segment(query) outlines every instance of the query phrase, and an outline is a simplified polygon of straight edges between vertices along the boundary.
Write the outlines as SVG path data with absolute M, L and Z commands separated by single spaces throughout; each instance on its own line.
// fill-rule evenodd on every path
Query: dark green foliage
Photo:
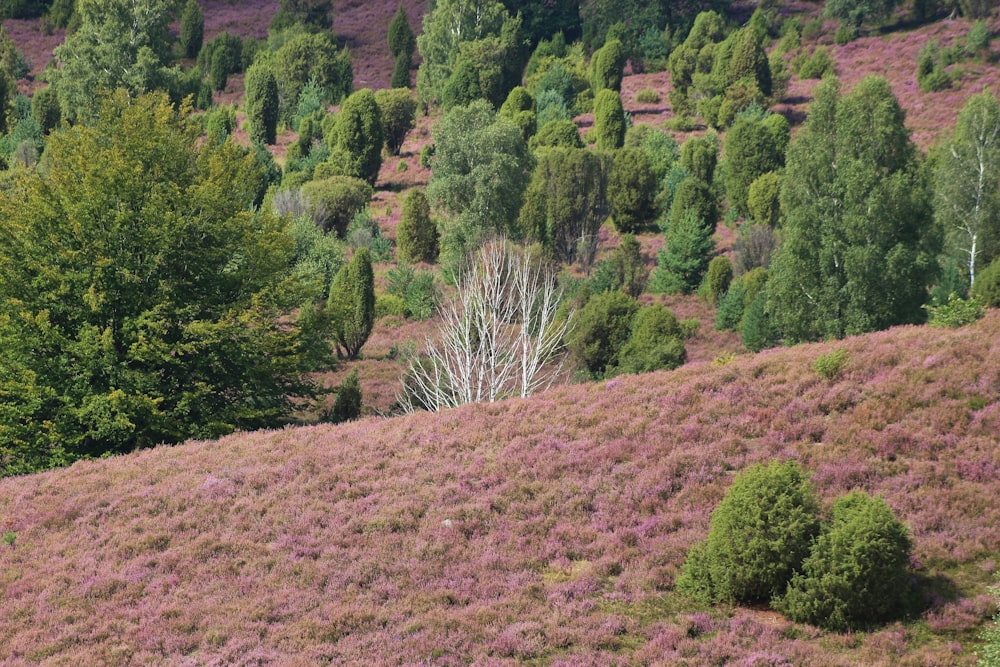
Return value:
M 391 89 L 380 89 L 375 92 L 375 100 L 379 107 L 384 131 L 386 147 L 391 155 L 398 155 L 407 134 L 414 126 L 416 110 L 416 102 L 411 91 L 407 88 L 393 88 Z
M 197 64 L 201 71 L 209 76 L 213 90 L 223 90 L 229 76 L 242 70 L 242 42 L 240 36 L 227 32 L 223 32 L 214 37 L 202 47 L 198 54 Z
M 276 134 L 279 112 L 279 104 L 278 89 L 275 76 L 270 65 L 264 61 L 251 66 L 246 73 L 245 82 L 246 93 L 245 102 L 248 119 L 250 140 L 253 144 L 271 145 L 276 142 Z
M 333 231 L 339 236 L 344 236 L 348 225 L 355 215 L 367 206 L 373 193 L 371 186 L 363 180 L 347 176 L 332 176 L 327 178 L 308 182 L 302 188 L 302 193 L 309 206 L 309 211 L 315 223 L 325 231 Z
M 944 70 L 944 66 L 939 57 L 940 53 L 940 47 L 936 41 L 931 40 L 922 47 L 918 55 L 916 76 L 921 92 L 933 92 L 942 90 L 951 84 L 950 75 Z
M 279 10 L 272 22 L 272 28 L 297 23 L 302 24 L 316 30 L 329 30 L 332 25 L 332 0 L 279 0 Z
M 314 33 L 299 33 L 290 39 L 273 54 L 272 68 L 277 80 L 279 95 L 279 120 L 290 124 L 296 109 L 301 91 L 308 82 L 313 81 L 323 89 L 325 99 L 336 105 L 353 91 L 353 76 L 351 56 L 348 48 L 339 49 L 328 32 Z
M 980 56 L 984 61 L 989 58 L 991 35 L 988 24 L 985 20 L 975 20 L 968 33 L 965 48 L 965 53 L 969 56 Z
M 206 134 L 207 140 L 213 144 L 219 144 L 225 141 L 232 133 L 236 128 L 237 123 L 235 106 L 231 105 L 223 105 L 207 113 L 205 122 Z
M 371 89 L 365 88 L 350 95 L 343 103 L 337 115 L 332 135 L 328 140 L 331 151 L 330 161 L 336 166 L 341 174 L 365 180 L 374 186 L 382 162 L 381 153 L 385 141 L 380 108 Z
M 657 192 L 657 185 L 646 154 L 639 148 L 624 147 L 615 152 L 608 180 L 607 191 L 611 214 L 616 229 L 622 233 L 632 233 L 640 230 L 651 222 L 656 216 L 654 203 Z
M 959 0 L 958 3 L 963 15 L 971 19 L 984 19 L 989 17 L 991 9 L 994 7 L 992 0 Z
M 596 93 L 604 89 L 610 89 L 620 92 L 626 58 L 626 54 L 622 42 L 616 39 L 607 40 L 601 48 L 594 52 L 591 62 L 591 88 Z
M 28 76 L 30 70 L 29 66 L 22 53 L 8 34 L 4 27 L 0 24 L 0 68 L 13 82 L 24 78 Z
M 0 3 L 0 18 L 5 19 L 9 18 L 16 19 L 27 19 L 36 18 L 44 13 L 49 3 L 48 1 L 30 0 L 2 0 Z
M 673 313 L 660 303 L 638 309 L 634 317 L 630 337 L 620 351 L 618 365 L 614 370 L 615 374 L 626 373 L 642 373 L 658 370 L 669 370 L 682 365 L 686 359 L 686 353 L 681 326 Z
M 760 92 L 766 97 L 771 96 L 772 86 L 768 58 L 761 44 L 761 37 L 750 26 L 740 30 L 734 34 L 734 39 L 732 55 L 728 63 L 722 85 L 727 88 L 740 81 L 746 79 L 752 81 Z
M 511 15 L 522 13 L 524 31 L 532 47 L 545 41 L 559 38 L 573 41 L 580 37 L 581 33 L 579 6 L 578 0 L 547 0 L 540 2 L 525 2 L 521 0 L 503 0 L 504 4 Z
M 811 484 L 797 462 L 777 462 L 753 465 L 738 475 L 721 503 L 712 513 L 708 539 L 690 550 L 677 583 L 678 592 L 707 603 L 724 602 L 766 602 L 783 593 L 788 582 L 809 552 L 811 542 L 819 532 L 818 503 Z
M 620 351 L 631 335 L 632 322 L 639 309 L 639 302 L 619 290 L 605 292 L 592 297 L 576 315 L 575 325 L 570 334 L 567 343 L 570 354 L 581 368 L 585 369 L 593 379 L 601 379 L 608 370 L 618 365 Z
M 187 0 L 182 11 L 181 18 L 179 48 L 183 58 L 196 58 L 203 44 L 204 30 L 204 17 L 198 0 Z
M 357 250 L 349 263 L 340 269 L 334 279 L 330 289 L 328 307 L 335 335 L 338 356 L 342 358 L 355 359 L 370 335 L 374 325 L 375 310 L 374 280 L 369 249 L 362 247 Z
M 467 59 L 459 58 L 453 66 L 451 74 L 444 87 L 441 97 L 441 104 L 446 110 L 458 106 L 465 106 L 475 100 L 487 97 L 486 91 L 483 90 L 479 75 L 480 71 L 476 64 Z
M 323 96 L 324 92 L 322 88 L 312 80 L 305 85 L 300 93 L 295 114 L 292 120 L 291 126 L 294 131 L 302 133 L 301 122 L 307 117 L 321 121 L 325 117 L 327 105 Z M 314 130 L 314 137 L 322 137 L 321 131 L 317 132 Z
M 911 544 L 905 526 L 898 521 L 885 501 L 878 497 L 872 497 L 861 491 L 854 491 L 836 501 L 832 507 L 831 523 L 816 540 L 802 566 L 802 570 L 791 579 L 787 593 L 775 602 L 775 607 L 795 621 L 810 623 L 833 631 L 848 631 L 864 629 L 898 618 L 904 614 L 910 605 L 912 590 L 908 569 Z
M 416 48 L 416 38 L 410 26 L 404 3 L 401 2 L 388 27 L 387 40 L 390 53 L 395 60 L 404 55 L 408 63 L 412 61 L 412 56 Z
M 759 112 L 740 114 L 726 135 L 725 144 L 725 159 L 722 165 L 722 180 L 730 206 L 741 215 L 749 215 L 749 189 L 754 180 L 766 173 L 776 171 L 784 167 L 784 157 L 790 135 L 788 123 L 782 115 Z
M 56 89 L 50 85 L 35 92 L 31 100 L 32 110 L 32 115 L 44 133 L 47 134 L 52 130 L 59 126 L 61 119 L 61 114 Z
M 164 94 L 129 98 L 123 90 L 101 104 L 96 126 L 78 126 L 49 136 L 47 170 L 24 175 L 17 195 L 0 194 L 0 238 L 17 240 L 0 244 L 0 290 L 6 297 L 0 305 L 0 395 L 4 396 L 0 413 L 0 474 L 22 473 L 93 456 L 197 438 L 213 438 L 236 429 L 252 429 L 283 424 L 302 399 L 316 395 L 316 387 L 306 374 L 323 355 L 305 341 L 323 337 L 320 331 L 309 331 L 294 315 L 304 293 L 289 274 L 292 246 L 281 219 L 252 208 L 261 177 L 252 157 L 232 143 L 199 146 L 200 126 L 190 118 L 190 107 L 175 109 Z
M 687 169 L 689 175 L 710 185 L 714 178 L 718 156 L 718 137 L 713 133 L 708 133 L 701 137 L 690 137 L 681 147 L 680 164 Z
M 521 128 L 523 137 L 527 142 L 537 131 L 537 118 L 535 108 L 535 101 L 527 89 L 521 86 L 516 86 L 511 90 L 499 111 L 499 116 L 507 118 Z
M 404 262 L 433 262 L 438 252 L 438 232 L 435 224 L 430 216 L 430 209 L 428 201 L 423 191 L 418 189 L 413 189 L 408 194 L 403 204 L 401 217 L 397 230 L 397 243 L 400 260 Z
M 335 400 L 327 415 L 325 420 L 331 423 L 341 423 L 357 419 L 361 414 L 362 395 L 357 370 L 355 368 L 344 380 L 337 391 Z
M 409 88 L 411 84 L 410 70 L 412 69 L 412 56 L 403 53 L 395 57 L 393 73 L 391 79 L 390 86 L 393 88 Z
M 700 179 L 689 176 L 679 184 L 670 208 L 670 226 L 679 224 L 681 220 L 691 214 L 700 220 L 703 226 L 711 233 L 714 229 L 718 216 L 718 207 L 716 197 L 710 186 Z
M 668 293 L 687 293 L 697 288 L 706 270 L 715 244 L 712 238 L 713 228 L 705 223 L 694 210 L 689 210 L 671 223 L 667 232 L 664 247 L 658 254 L 657 267 L 653 274 L 651 285 L 652 291 Z
M 583 143 L 576 125 L 571 119 L 551 121 L 542 126 L 536 134 L 530 139 L 530 145 L 532 149 L 556 147 L 571 148 L 584 148 Z
M 799 70 L 799 74 L 802 79 L 821 79 L 827 75 L 833 73 L 834 67 L 832 58 L 830 57 L 828 49 L 821 45 L 816 47 L 813 53 L 801 66 Z
M 858 27 L 865 23 L 876 26 L 889 17 L 892 11 L 900 0 L 825 0 L 825 14 L 830 17 L 835 18 L 848 25 Z
M 659 188 L 678 161 L 680 152 L 677 143 L 670 134 L 647 124 L 639 124 L 629 128 L 626 134 L 625 147 L 639 147 L 646 155 L 654 181 Z
M 728 290 L 733 277 L 733 269 L 731 261 L 727 257 L 717 256 L 710 261 L 701 292 L 710 305 L 717 305 L 722 295 Z
M 992 308 L 996 308 L 1000 307 L 1000 256 L 984 269 L 980 271 L 972 288 L 972 295 L 976 297 L 982 301 L 984 305 Z
M 637 298 L 643 291 L 647 282 L 648 274 L 639 241 L 632 234 L 624 234 L 621 240 L 621 244 L 613 251 L 610 261 L 615 273 L 619 288 L 633 298 Z
M 386 277 L 388 294 L 399 298 L 403 304 L 404 315 L 409 318 L 417 320 L 427 320 L 435 314 L 439 297 L 439 292 L 433 273 L 428 271 L 415 271 L 409 264 L 402 263 L 388 271 Z
M 732 281 L 726 293 L 720 300 L 715 322 L 715 329 L 720 330 L 742 331 L 745 323 L 745 315 L 752 304 L 762 292 L 767 279 L 767 272 L 765 268 L 760 267 L 738 276 Z
M 766 312 L 785 341 L 815 340 L 880 330 L 897 324 L 922 322 L 926 315 L 922 307 L 937 271 L 940 236 L 933 223 L 925 176 L 918 168 L 915 149 L 903 121 L 903 114 L 886 80 L 872 76 L 861 81 L 849 96 L 841 98 L 835 82 L 829 81 L 819 86 L 804 129 L 789 149 L 782 189 L 783 239 L 771 265 Z
M 526 192 L 520 215 L 520 225 L 525 235 L 541 242 L 556 260 L 571 263 L 578 259 L 581 239 L 588 240 L 596 247 L 597 230 L 608 215 L 606 173 L 601 157 L 593 152 L 582 148 L 552 148 L 540 151 L 537 164 Z
M 780 192 L 782 180 L 782 176 L 775 172 L 768 172 L 762 174 L 752 181 L 747 194 L 747 212 L 751 220 L 759 224 L 774 228 L 778 225 L 781 213 L 780 204 Z
M 612 150 L 623 146 L 627 125 L 624 111 L 619 93 L 610 89 L 603 89 L 596 94 L 594 105 L 594 130 L 596 134 L 596 147 L 600 150 Z
M 766 295 L 758 294 L 745 309 L 741 333 L 741 342 L 749 350 L 757 352 L 774 346 L 777 342 L 773 328 L 770 323 L 770 319 L 766 309 Z

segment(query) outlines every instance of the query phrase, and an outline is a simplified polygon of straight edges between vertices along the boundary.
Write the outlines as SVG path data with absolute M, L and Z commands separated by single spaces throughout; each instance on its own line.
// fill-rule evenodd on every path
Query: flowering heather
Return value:
M 979 631 L 992 611 L 985 593 L 1000 550 L 1000 476 L 1000 313 L 994 312 L 968 328 L 944 330 L 910 326 L 841 341 L 740 356 L 722 367 L 705 363 L 664 372 L 560 388 L 526 399 L 398 418 L 233 435 L 216 442 L 190 442 L 27 477 L 0 480 L 0 534 L 15 536 L 0 543 L 0 663 L 11 664 L 203 664 L 560 665 L 974 665 Z M 709 516 L 739 470 L 755 462 L 795 458 L 810 472 L 825 504 L 852 487 L 883 495 L 914 541 L 914 573 L 928 601 L 920 616 L 874 632 L 838 635 L 790 622 L 768 609 L 697 606 L 672 590 L 688 548 L 707 534 Z M 850 360 L 839 379 L 823 380 L 811 367 L 816 358 L 844 346 Z

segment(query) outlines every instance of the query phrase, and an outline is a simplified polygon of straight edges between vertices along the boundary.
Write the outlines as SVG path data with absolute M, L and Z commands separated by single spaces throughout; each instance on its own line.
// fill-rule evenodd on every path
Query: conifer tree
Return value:
M 356 252 L 349 263 L 343 266 L 336 275 L 331 286 L 328 305 L 336 338 L 337 352 L 341 358 L 356 359 L 361 349 L 370 335 L 374 325 L 375 313 L 374 279 L 369 249 L 361 247 Z
M 422 190 L 414 189 L 409 193 L 404 201 L 401 218 L 397 231 L 397 245 L 400 260 L 406 262 L 432 262 L 438 254 L 438 232 L 436 226 L 430 216 L 430 208 L 426 196 Z
M 594 129 L 596 133 L 596 147 L 601 150 L 613 150 L 623 146 L 626 129 L 626 122 L 620 94 L 614 90 L 605 88 L 597 93 L 594 104 Z
M 198 0 L 187 0 L 182 11 L 179 48 L 184 57 L 190 59 L 196 57 L 202 46 L 204 34 L 204 17 Z
M 601 90 L 606 89 L 620 91 L 626 59 L 625 49 L 619 39 L 610 39 L 603 46 L 594 53 L 591 63 L 591 86 L 595 94 Z
M 410 70 L 412 66 L 412 60 L 416 45 L 416 39 L 409 23 L 404 4 L 401 2 L 389 25 L 387 39 L 390 53 L 394 60 L 395 65 L 391 84 L 392 88 L 410 87 Z
M 382 162 L 381 153 L 384 141 L 384 133 L 380 109 L 372 89 L 364 88 L 350 95 L 344 102 L 336 118 L 332 136 L 328 142 L 331 146 L 330 162 L 336 165 L 342 174 L 365 180 L 374 186 Z
M 265 62 L 258 62 L 251 66 L 247 71 L 245 79 L 246 93 L 246 108 L 249 124 L 249 132 L 251 141 L 256 144 L 273 145 L 276 141 L 276 133 L 279 109 L 278 89 L 274 74 L 269 64 Z

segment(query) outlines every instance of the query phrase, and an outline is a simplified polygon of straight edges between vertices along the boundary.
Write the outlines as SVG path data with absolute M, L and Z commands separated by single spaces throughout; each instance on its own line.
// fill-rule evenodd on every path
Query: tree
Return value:
M 591 86 L 595 94 L 604 89 L 610 89 L 620 92 L 626 58 L 626 52 L 620 40 L 610 39 L 601 48 L 594 52 L 591 62 Z
M 709 534 L 706 540 L 691 548 L 677 582 L 678 592 L 707 603 L 726 602 L 766 602 L 783 593 L 787 584 L 808 554 L 812 540 L 819 534 L 818 503 L 812 485 L 798 463 L 775 461 L 766 465 L 756 464 L 738 474 L 723 500 L 711 515 Z
M 57 127 L 58 127 L 61 121 L 61 112 L 55 87 L 50 85 L 35 92 L 31 99 L 32 115 L 43 132 L 47 134 Z
M 391 85 L 394 88 L 408 88 L 410 84 L 410 70 L 412 66 L 413 53 L 416 47 L 416 39 L 409 23 L 404 4 L 401 2 L 388 28 L 387 39 L 390 52 L 394 60 L 394 68 Z
M 277 82 L 270 64 L 265 61 L 260 61 L 248 68 L 245 78 L 245 102 L 248 119 L 250 140 L 253 144 L 272 145 L 276 142 L 277 125 L 279 113 L 279 102 Z
M 714 179 L 718 157 L 719 148 L 718 143 L 718 135 L 711 131 L 700 137 L 691 137 L 681 146 L 680 163 L 687 170 L 689 175 L 711 186 Z
M 535 107 L 535 101 L 527 89 L 521 86 L 516 86 L 509 93 L 499 111 L 499 115 L 510 120 L 520 127 L 525 141 L 529 141 L 536 132 L 537 128 L 537 117 Z
M 775 607 L 795 621 L 809 623 L 839 632 L 863 629 L 900 617 L 907 609 L 912 588 L 910 581 L 909 569 L 911 544 L 905 526 L 899 522 L 883 499 L 869 496 L 861 491 L 855 491 L 836 500 L 831 511 L 831 524 L 818 536 L 800 570 L 790 579 L 787 592 L 776 601 Z
M 407 134 L 413 127 L 415 122 L 416 104 L 411 91 L 407 88 L 393 88 L 375 90 L 375 100 L 379 107 L 385 138 L 385 145 L 391 155 L 398 155 Z
M 933 224 L 927 188 L 917 164 L 916 152 L 902 119 L 904 115 L 884 78 L 870 77 L 859 83 L 851 94 L 841 98 L 836 81 L 828 81 L 819 86 L 802 134 L 790 145 L 782 187 L 783 239 L 771 264 L 766 308 L 773 324 L 786 341 L 814 340 L 861 333 L 924 320 L 928 285 L 934 279 L 940 242 Z
M 181 26 L 179 47 L 183 57 L 191 59 L 196 57 L 202 46 L 204 31 L 204 17 L 198 0 L 186 0 L 181 16 Z
M 630 338 L 633 320 L 640 307 L 637 300 L 618 290 L 609 290 L 590 298 L 579 312 L 568 340 L 569 353 L 578 366 L 585 370 L 593 379 L 601 379 L 612 369 L 619 365 L 619 356 L 623 347 Z
M 495 401 L 514 396 L 524 397 L 550 386 L 559 375 L 561 364 L 556 363 L 572 315 L 557 318 L 562 293 L 552 272 L 525 252 L 517 250 L 501 240 L 483 246 L 469 262 L 458 282 L 455 298 L 441 309 L 442 322 L 437 339 L 427 339 L 427 356 L 411 364 L 405 380 L 407 390 L 400 400 L 405 410 L 426 409 L 434 411 L 474 402 Z
M 946 232 L 946 254 L 961 259 L 967 270 L 967 279 L 970 288 L 974 286 L 979 267 L 989 264 L 1000 251 L 1000 105 L 992 94 L 987 91 L 969 99 L 960 113 L 954 135 L 939 155 L 934 180 L 935 216 Z
M 874 25 L 878 25 L 889 16 L 898 3 L 898 0 L 825 0 L 825 14 L 832 18 L 836 18 L 844 24 L 856 29 L 867 23 Z
M 283 424 L 302 399 L 316 396 L 318 390 L 307 374 L 326 356 L 307 343 L 323 333 L 294 315 L 305 295 L 290 274 L 292 244 L 281 219 L 252 207 L 262 177 L 252 155 L 232 142 L 200 145 L 201 128 L 188 106 L 177 108 L 162 94 L 133 97 L 121 91 L 101 103 L 94 127 L 78 125 L 48 137 L 46 170 L 23 173 L 16 191 L 0 191 L 0 379 L 0 474 L 27 472 L 83 458 L 194 438 L 214 438 L 231 431 Z
M 336 165 L 342 174 L 362 179 L 373 185 L 377 179 L 382 160 L 381 153 L 385 140 L 380 108 L 371 89 L 365 88 L 350 95 L 344 102 L 336 117 L 332 135 L 327 141 L 331 148 L 330 162 Z
M 325 231 L 332 231 L 341 238 L 345 235 L 348 225 L 355 215 L 362 210 L 370 203 L 373 192 L 372 186 L 363 180 L 348 176 L 336 175 L 309 181 L 300 188 L 308 207 L 308 212 L 316 225 Z
M 785 154 L 790 136 L 789 125 L 782 115 L 767 112 L 739 114 L 726 136 L 724 153 L 725 159 L 722 164 L 722 180 L 730 206 L 743 216 L 749 215 L 749 192 L 751 184 L 759 177 L 768 172 L 775 172 L 784 167 Z
M 317 33 L 300 33 L 291 38 L 272 55 L 272 67 L 277 81 L 279 96 L 279 118 L 282 122 L 290 124 L 294 115 L 302 89 L 312 80 L 324 90 L 323 97 L 334 104 L 338 104 L 353 91 L 353 73 L 350 53 L 346 46 L 339 50 L 329 32 L 324 31 Z
M 681 328 L 675 315 L 661 303 L 639 309 L 634 318 L 630 337 L 620 351 L 618 367 L 613 369 L 614 373 L 643 373 L 658 370 L 669 370 L 681 366 L 686 359 L 686 352 Z
M 404 201 L 399 225 L 397 229 L 397 247 L 400 260 L 406 262 L 431 262 L 437 257 L 439 236 L 436 226 L 430 216 L 430 208 L 426 196 L 422 190 L 412 189 Z
M 658 254 L 657 265 L 651 281 L 651 290 L 668 293 L 687 293 L 697 288 L 708 266 L 714 246 L 712 238 L 713 228 L 704 222 L 695 211 L 689 210 L 676 219 L 672 219 L 666 235 L 664 247 Z
M 336 275 L 331 286 L 328 302 L 328 306 L 335 336 L 338 358 L 356 359 L 361 349 L 369 337 L 374 326 L 375 312 L 374 278 L 369 250 L 365 246 L 357 249 L 350 262 L 341 268 Z
M 649 161 L 644 152 L 638 148 L 624 147 L 615 152 L 608 180 L 608 199 L 610 203 L 611 215 L 616 229 L 623 233 L 636 232 L 651 222 L 656 215 L 655 205 L 656 185 Z
M 481 245 L 486 236 L 493 234 L 520 236 L 516 221 L 533 163 L 520 129 L 506 118 L 498 117 L 488 102 L 479 100 L 466 107 L 457 107 L 448 111 L 432 130 L 436 150 L 432 168 L 432 177 L 427 189 L 428 199 L 446 213 L 442 230 L 442 250 L 443 262 L 449 270 L 456 268 Z
M 361 414 L 362 395 L 356 367 L 344 380 L 338 389 L 334 403 L 326 416 L 326 420 L 335 424 L 357 419 Z
M 168 67 L 171 51 L 169 28 L 174 3 L 170 0 L 79 0 L 76 10 L 80 21 L 79 28 L 52 52 L 60 66 L 54 84 L 58 92 L 63 118 L 72 121 L 89 120 L 96 109 L 93 102 L 99 91 L 112 91 L 121 86 L 134 95 L 167 87 L 167 82 L 176 73 Z
M 596 134 L 596 147 L 601 150 L 611 150 L 623 147 L 626 128 L 625 114 L 619 93 L 610 89 L 603 89 L 596 94 L 594 105 L 594 130 Z
M 288 24 L 299 23 L 318 31 L 331 29 L 332 23 L 332 0 L 279 0 L 279 11 L 273 20 L 272 27 L 281 26 Z
M 539 240 L 556 261 L 573 263 L 579 259 L 592 260 L 592 252 L 596 250 L 598 229 L 608 215 L 607 190 L 607 169 L 600 155 L 582 148 L 559 147 L 540 151 L 537 164 L 524 197 L 524 204 L 520 212 L 520 226 L 527 237 Z

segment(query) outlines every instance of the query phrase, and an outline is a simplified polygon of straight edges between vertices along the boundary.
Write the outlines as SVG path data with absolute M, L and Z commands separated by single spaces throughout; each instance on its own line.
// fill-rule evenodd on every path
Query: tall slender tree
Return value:
M 331 285 L 328 305 L 336 338 L 338 356 L 350 359 L 355 359 L 370 335 L 374 325 L 375 311 L 374 279 L 369 249 L 362 247 L 357 250 L 351 261 L 339 270 Z

